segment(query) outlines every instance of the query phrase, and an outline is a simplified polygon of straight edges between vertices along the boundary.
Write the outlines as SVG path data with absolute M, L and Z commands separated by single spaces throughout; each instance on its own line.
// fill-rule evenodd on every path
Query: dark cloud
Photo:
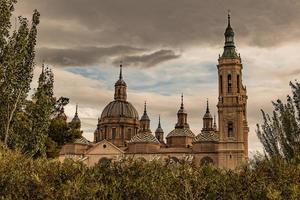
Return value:
M 222 35 L 226 25 L 226 13 L 229 8 L 232 10 L 232 23 L 240 42 L 251 45 L 264 46 L 271 46 L 280 44 L 284 42 L 299 40 L 300 36 L 299 26 L 300 22 L 300 1 L 296 0 L 242 0 L 215 0 L 211 1 L 203 0 L 191 0 L 187 1 L 177 0 L 164 0 L 160 1 L 138 0 L 113 0 L 109 1 L 103 0 L 89 0 L 88 2 L 80 0 L 53 0 L 49 1 L 32 0 L 20 1 L 18 8 L 18 13 L 30 13 L 35 7 L 42 13 L 41 26 L 41 43 L 46 43 L 59 41 L 60 45 L 64 43 L 71 45 L 73 41 L 76 44 L 81 41 L 91 44 L 104 45 L 128 45 L 141 46 L 145 45 L 152 46 L 185 47 L 204 44 L 215 45 L 222 45 L 223 41 Z
M 176 53 L 171 50 L 161 50 L 148 54 L 139 55 L 131 56 L 126 56 L 118 59 L 113 62 L 116 64 L 121 60 L 129 66 L 148 67 L 152 67 L 162 62 L 166 61 L 180 57 L 180 55 L 174 54 Z
M 145 51 L 145 49 L 137 48 L 126 46 L 114 46 L 110 47 L 81 47 L 61 49 L 55 48 L 41 48 L 37 50 L 37 55 L 40 61 L 44 61 L 47 63 L 52 64 L 58 66 L 88 66 L 93 65 L 100 62 L 107 62 L 108 60 L 117 56 L 124 55 L 132 54 Z

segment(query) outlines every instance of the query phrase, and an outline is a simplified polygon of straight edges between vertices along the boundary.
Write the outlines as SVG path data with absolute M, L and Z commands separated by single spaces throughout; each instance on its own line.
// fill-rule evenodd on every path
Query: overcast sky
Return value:
M 251 152 L 258 151 L 262 149 L 255 132 L 255 124 L 261 122 L 260 108 L 268 112 L 272 110 L 271 100 L 279 98 L 283 99 L 290 91 L 288 83 L 300 77 L 299 59 L 300 45 L 300 0 L 210 0 L 150 0 L 71 0 L 23 0 L 18 3 L 15 14 L 30 17 L 32 10 L 36 8 L 41 14 L 41 23 L 39 27 L 36 62 L 35 81 L 41 70 L 40 65 L 42 60 L 55 72 L 55 95 L 70 97 L 70 104 L 65 108 L 70 121 L 75 112 L 75 104 L 79 103 L 79 113 L 82 123 L 84 134 L 88 139 L 93 140 L 93 132 L 96 128 L 97 120 L 106 104 L 113 100 L 113 86 L 118 77 L 118 66 L 121 59 L 124 64 L 124 78 L 128 86 L 128 100 L 133 103 L 141 116 L 144 101 L 147 100 L 152 132 L 157 128 L 158 114 L 161 114 L 162 126 L 166 135 L 173 129 L 176 122 L 176 113 L 180 105 L 180 94 L 184 92 L 184 99 L 185 107 L 188 112 L 188 121 L 192 130 L 196 135 L 200 132 L 207 98 L 209 98 L 210 108 L 213 113 L 217 113 L 216 107 L 217 99 L 217 57 L 223 50 L 224 39 L 223 35 L 227 24 L 227 10 L 231 9 L 232 23 L 235 33 L 235 41 L 238 51 L 241 55 L 244 67 L 243 72 L 243 80 L 248 92 L 248 122 L 250 127 L 249 140 L 249 148 Z

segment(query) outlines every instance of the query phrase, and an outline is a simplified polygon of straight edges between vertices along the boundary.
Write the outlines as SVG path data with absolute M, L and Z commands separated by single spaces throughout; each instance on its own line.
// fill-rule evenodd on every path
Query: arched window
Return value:
M 229 122 L 228 125 L 228 137 L 234 137 L 234 127 L 232 122 Z
M 219 80 L 220 87 L 219 85 L 220 89 L 220 93 L 223 94 L 223 84 L 222 75 L 220 75 L 220 82 Z
M 212 158 L 211 158 L 207 156 L 206 156 L 202 158 L 200 162 L 201 165 L 205 165 L 212 164 L 214 163 Z
M 237 75 L 237 93 L 240 93 L 240 77 L 241 76 Z
M 227 77 L 228 81 L 227 79 L 228 83 L 228 93 L 232 93 L 232 78 L 231 74 L 228 74 L 228 79 Z

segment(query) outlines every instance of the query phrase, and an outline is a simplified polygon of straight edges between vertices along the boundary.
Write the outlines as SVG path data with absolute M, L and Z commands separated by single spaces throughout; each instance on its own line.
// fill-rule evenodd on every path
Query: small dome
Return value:
M 134 108 L 132 104 L 126 101 L 122 101 L 117 100 L 110 102 L 104 109 L 101 115 L 101 119 L 105 118 L 116 117 L 121 117 L 130 118 L 139 119 L 138 113 L 136 109 Z
M 180 136 L 191 137 L 195 137 L 194 133 L 188 128 L 176 128 L 170 132 L 167 136 L 167 138 L 175 136 Z
M 159 142 L 155 136 L 150 133 L 140 133 L 138 134 L 133 137 L 132 138 L 129 142 L 130 143 L 142 143 L 146 142 L 159 143 Z

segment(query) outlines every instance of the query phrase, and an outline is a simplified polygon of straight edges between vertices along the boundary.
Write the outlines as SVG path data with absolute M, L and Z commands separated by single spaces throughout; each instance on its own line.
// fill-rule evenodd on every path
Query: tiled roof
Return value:
M 130 143 L 148 142 L 150 142 L 159 143 L 159 142 L 155 136 L 150 133 L 138 133 L 137 135 L 133 136 L 129 142 Z
M 167 138 L 174 136 L 184 136 L 191 137 L 195 137 L 194 133 L 188 128 L 176 128 L 170 132 L 167 136 Z
M 219 137 L 217 133 L 214 131 L 211 131 L 207 132 L 202 132 L 196 136 L 193 140 L 193 142 L 209 141 L 219 141 Z
M 90 141 L 85 138 L 86 137 L 81 136 L 80 138 L 75 139 L 74 143 L 79 144 L 84 144 L 89 145 L 92 143 Z

